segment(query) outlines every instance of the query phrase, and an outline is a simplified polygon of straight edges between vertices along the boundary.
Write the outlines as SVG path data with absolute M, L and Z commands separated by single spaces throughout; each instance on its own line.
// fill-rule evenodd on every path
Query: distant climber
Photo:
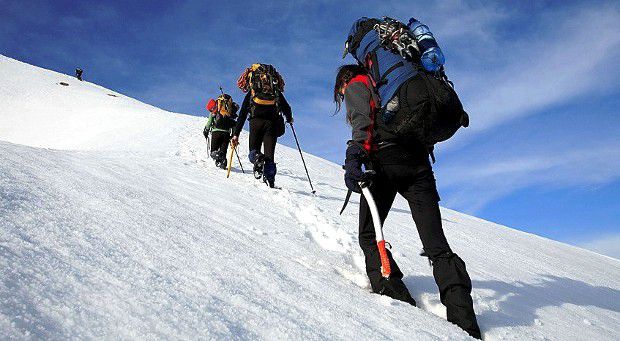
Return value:
M 237 112 L 239 108 L 238 104 L 234 102 L 231 96 L 223 93 L 216 99 L 210 99 L 206 107 L 210 114 L 203 133 L 208 142 L 209 132 L 211 136 L 211 142 L 210 146 L 211 150 L 210 155 L 215 161 L 216 166 L 223 169 L 227 169 L 227 163 L 226 156 L 232 130 L 236 124 Z
M 76 77 L 79 81 L 83 81 L 82 77 L 83 71 L 81 68 L 76 68 L 75 71 Z
M 432 261 L 434 280 L 438 286 L 441 302 L 447 307 L 447 320 L 459 326 L 474 338 L 482 338 L 474 311 L 471 294 L 472 284 L 463 260 L 451 250 L 443 231 L 436 183 L 429 157 L 434 143 L 445 140 L 454 134 L 459 127 L 467 125 L 469 119 L 443 71 L 443 56 L 428 28 L 412 18 L 407 26 L 390 18 L 372 19 L 364 17 L 354 23 L 345 45 L 346 51 L 358 61 L 357 65 L 343 65 L 337 73 L 333 96 L 339 110 L 342 102 L 346 103 L 346 119 L 352 129 L 352 139 L 347 142 L 344 182 L 350 191 L 361 192 L 360 184 L 367 185 L 378 212 L 378 220 L 383 224 L 398 192 L 407 200 L 424 249 L 424 255 Z M 377 241 L 371 205 L 364 194 L 360 199 L 359 220 L 359 243 L 365 256 L 366 271 L 373 291 L 415 305 L 415 301 L 402 280 L 403 275 L 386 246 Z M 441 119 L 434 120 L 440 114 Z
M 238 138 L 250 112 L 249 159 L 254 165 L 254 174 L 257 179 L 262 179 L 272 189 L 275 185 L 275 177 L 277 170 L 274 157 L 277 139 L 285 133 L 285 123 L 282 114 L 286 118 L 286 122 L 292 124 L 293 118 L 290 106 L 283 95 L 284 87 L 284 80 L 272 65 L 262 64 L 254 64 L 243 72 L 238 81 L 238 85 L 241 90 L 247 93 L 242 104 L 238 121 L 233 133 L 231 143 L 238 144 Z M 264 150 L 261 154 L 261 145 Z

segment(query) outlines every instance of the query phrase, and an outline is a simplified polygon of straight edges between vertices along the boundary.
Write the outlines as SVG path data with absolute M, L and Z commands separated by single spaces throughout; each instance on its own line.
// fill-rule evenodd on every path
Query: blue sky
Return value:
M 0 1 L 0 53 L 39 66 L 67 73 L 81 65 L 86 79 L 171 111 L 205 116 L 204 105 L 210 96 L 216 95 L 220 84 L 240 102 L 242 94 L 234 85 L 243 68 L 257 61 L 274 64 L 286 79 L 286 95 L 292 106 L 303 147 L 309 152 L 341 164 L 349 132 L 341 114 L 334 116 L 331 96 L 335 69 L 353 59 L 340 60 L 346 34 L 352 22 L 360 16 L 392 16 L 406 21 L 411 15 L 428 24 L 445 52 L 448 76 L 454 81 L 473 123 L 448 142 L 437 145 L 436 175 L 444 206 L 526 231 L 620 257 L 620 115 L 619 111 L 620 3 L 613 1 L 523 1 L 517 2 L 463 1 L 274 1 L 270 2 L 174 1 Z M 281 142 L 294 147 L 293 138 L 287 134 Z

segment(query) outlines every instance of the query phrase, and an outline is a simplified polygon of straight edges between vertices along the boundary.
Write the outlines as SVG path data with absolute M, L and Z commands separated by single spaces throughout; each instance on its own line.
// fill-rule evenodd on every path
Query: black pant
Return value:
M 277 141 L 277 137 L 274 131 L 274 121 L 256 117 L 250 119 L 249 148 L 250 152 L 254 151 L 256 153 L 261 151 L 261 146 L 263 146 L 263 154 L 264 154 L 266 163 L 273 163 L 275 160 L 274 154 Z
M 217 161 L 221 161 L 225 160 L 230 139 L 230 132 L 213 131 L 211 134 L 211 157 Z
M 433 173 L 430 168 L 399 164 L 383 164 L 376 162 L 372 165 L 377 174 L 370 189 L 377 206 L 382 224 L 385 221 L 397 193 L 401 194 L 408 202 L 425 252 L 433 262 L 433 275 L 439 288 L 441 301 L 447 308 L 447 320 L 458 325 L 474 337 L 481 337 L 473 308 L 473 302 L 470 295 L 472 287 L 464 262 L 452 252 L 443 232 L 438 202 L 439 198 Z M 362 195 L 360 206 L 359 223 L 359 242 L 365 256 L 366 269 L 373 291 L 381 292 L 383 284 L 381 273 L 381 266 L 372 217 L 367 201 Z M 392 271 L 389 281 L 402 281 L 403 274 L 388 250 Z

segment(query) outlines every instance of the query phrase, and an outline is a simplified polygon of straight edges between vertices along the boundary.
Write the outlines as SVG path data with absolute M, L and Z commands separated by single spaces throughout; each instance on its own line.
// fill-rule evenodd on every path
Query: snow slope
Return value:
M 318 194 L 312 197 L 296 150 L 279 145 L 277 153 L 281 191 L 272 190 L 235 168 L 230 179 L 207 158 L 202 129 L 205 119 L 163 111 L 96 85 L 0 56 L 0 339 L 132 338 L 237 339 L 351 339 L 462 340 L 470 337 L 446 321 L 426 258 L 418 256 L 421 246 L 406 204 L 398 200 L 387 221 L 385 231 L 408 284 L 421 309 L 370 293 L 356 236 L 358 198 L 354 198 L 342 217 L 337 215 L 345 193 L 340 166 L 310 155 L 305 156 Z M 620 261 L 442 208 L 446 234 L 456 252 L 466 261 L 474 284 L 473 298 L 485 340 L 618 340 L 620 333 Z M 245 147 L 240 150 L 246 168 L 250 168 Z

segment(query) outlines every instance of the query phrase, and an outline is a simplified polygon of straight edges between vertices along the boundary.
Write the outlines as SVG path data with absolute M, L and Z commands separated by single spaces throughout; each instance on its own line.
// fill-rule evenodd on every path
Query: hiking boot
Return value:
M 255 178 L 257 179 L 261 179 L 263 175 L 264 167 L 265 162 L 264 155 L 260 154 L 257 158 L 254 164 L 253 170 Z
M 453 323 L 465 330 L 470 336 L 480 339 L 481 334 L 473 307 L 473 301 L 471 295 L 472 285 L 471 280 L 467 272 L 465 262 L 457 255 L 449 250 L 431 258 L 432 262 L 434 277 L 439 289 L 441 302 L 446 306 L 446 316 L 448 321 Z
M 270 188 L 274 188 L 275 186 L 275 181 L 276 180 L 272 179 L 263 178 L 263 180 Z
M 216 168 L 217 167 L 222 169 L 226 169 L 227 167 L 227 163 L 225 159 L 223 160 L 219 159 L 215 161 Z
M 402 301 L 410 304 L 416 307 L 416 301 L 413 299 L 404 283 L 400 279 L 396 278 L 390 278 L 388 279 L 382 278 L 382 289 L 378 293 L 382 295 L 385 295 L 394 299 Z

